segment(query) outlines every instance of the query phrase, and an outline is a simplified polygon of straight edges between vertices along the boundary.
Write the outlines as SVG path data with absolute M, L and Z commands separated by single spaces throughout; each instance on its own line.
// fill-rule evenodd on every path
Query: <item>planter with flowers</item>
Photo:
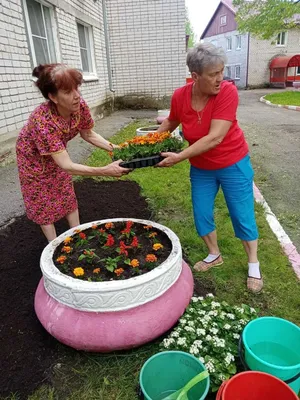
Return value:
M 121 144 L 119 148 L 115 149 L 111 154 L 113 160 L 123 159 L 121 166 L 128 168 L 137 168 L 153 166 L 160 162 L 163 158 L 161 155 L 162 152 L 179 152 L 183 147 L 183 142 L 170 134 L 169 132 L 159 133 L 151 133 L 151 132 L 144 136 L 137 136 L 126 142 Z
M 81 225 L 64 233 L 50 243 L 43 251 L 40 263 L 43 275 L 35 295 L 35 308 L 37 316 L 46 330 L 60 341 L 77 349 L 103 352 L 135 347 L 150 341 L 159 336 L 172 327 L 180 317 L 189 303 L 193 290 L 193 278 L 189 267 L 183 262 L 181 247 L 178 237 L 168 228 L 152 221 L 120 218 L 118 219 L 97 221 Z

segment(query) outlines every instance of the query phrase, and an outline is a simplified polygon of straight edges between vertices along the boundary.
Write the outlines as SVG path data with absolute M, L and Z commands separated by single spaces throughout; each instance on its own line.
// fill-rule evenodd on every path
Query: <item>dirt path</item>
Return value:
M 240 91 L 240 104 L 238 114 L 239 121 L 241 126 L 244 130 L 248 141 L 256 174 L 255 180 L 266 200 L 297 248 L 300 253 L 300 187 L 299 183 L 300 171 L 300 112 L 271 107 L 259 102 L 260 97 L 272 91 L 270 90 L 256 90 L 252 91 Z

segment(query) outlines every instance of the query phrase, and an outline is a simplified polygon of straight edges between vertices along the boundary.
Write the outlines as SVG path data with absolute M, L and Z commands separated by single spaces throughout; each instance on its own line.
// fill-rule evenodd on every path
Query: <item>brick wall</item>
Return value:
M 292 30 L 288 32 L 288 33 L 286 46 L 276 46 L 276 44 L 272 44 L 270 40 L 259 40 L 255 38 L 251 37 L 250 39 L 249 60 L 249 76 L 248 80 L 249 84 L 254 86 L 261 85 L 265 83 L 269 83 L 270 76 L 269 63 L 275 56 L 280 55 L 295 55 L 300 53 L 300 34 L 299 30 Z
M 226 66 L 230 67 L 231 73 L 230 79 L 235 79 L 235 66 L 240 65 L 240 79 L 235 80 L 236 85 L 240 88 L 244 88 L 247 83 L 247 67 L 248 45 L 248 34 L 241 35 L 241 48 L 239 49 L 236 48 L 236 36 L 240 34 L 237 30 L 213 36 L 206 38 L 202 41 L 207 42 L 211 42 L 218 47 L 222 47 L 224 49 L 227 59 Z M 227 51 L 227 40 L 228 36 L 232 38 L 232 51 Z M 225 70 L 225 74 L 228 75 L 226 71 Z
M 148 96 L 159 97 L 172 94 L 174 89 L 184 85 L 186 72 L 185 61 L 186 56 L 185 41 L 185 0 L 108 0 L 107 5 L 111 50 L 111 61 L 113 76 L 113 83 L 117 96 L 128 94 L 144 94 Z

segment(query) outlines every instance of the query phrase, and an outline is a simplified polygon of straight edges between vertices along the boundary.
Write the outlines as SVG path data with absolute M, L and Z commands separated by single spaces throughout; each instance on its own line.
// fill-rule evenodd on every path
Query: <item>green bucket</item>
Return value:
M 187 353 L 179 351 L 167 351 L 156 354 L 146 361 L 142 368 L 139 379 L 142 392 L 146 400 L 160 400 L 184 387 L 188 382 L 205 369 L 204 365 L 195 357 Z M 192 387 L 188 393 L 189 400 L 204 400 L 206 397 L 209 389 L 210 383 L 209 377 Z
M 244 329 L 240 341 L 240 357 L 245 368 L 254 371 L 259 371 L 268 373 L 284 381 L 298 394 L 300 390 L 300 328 L 296 325 L 284 319 L 273 317 L 262 317 L 251 321 Z

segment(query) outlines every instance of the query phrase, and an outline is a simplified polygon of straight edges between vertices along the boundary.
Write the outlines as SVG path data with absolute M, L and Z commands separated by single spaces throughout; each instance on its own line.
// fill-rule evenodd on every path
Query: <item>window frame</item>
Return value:
M 278 33 L 276 41 L 276 47 L 285 47 L 287 45 L 287 41 L 288 33 L 287 31 L 283 31 L 279 33 Z M 278 41 L 279 38 L 282 39 L 282 35 L 284 34 L 284 42 L 282 45 L 282 41 L 281 39 L 279 44 Z
M 233 79 L 237 80 L 240 80 L 241 78 L 241 64 L 236 64 L 234 68 L 235 73 L 234 71 L 235 78 Z M 237 76 L 237 72 L 236 74 L 237 68 L 239 68 L 239 76 Z
M 225 15 L 221 15 L 220 18 L 220 26 L 226 26 L 227 24 L 227 14 L 223 14 Z M 225 18 L 225 22 L 223 23 L 222 24 L 222 19 Z
M 299 76 L 300 74 L 300 66 L 297 66 L 299 67 L 295 67 L 297 68 L 296 71 L 296 75 Z
M 226 50 L 227 52 L 232 51 L 232 38 L 233 37 L 229 36 L 227 37 L 226 38 Z M 228 48 L 228 44 L 230 40 L 230 48 Z
M 231 73 L 232 69 L 230 65 L 226 65 L 225 67 L 225 71 L 224 75 L 229 78 L 232 79 L 231 77 Z M 227 73 L 229 70 L 229 74 Z
M 55 7 L 51 4 L 43 0 L 33 0 L 41 6 L 42 10 L 43 20 L 46 36 L 49 59 L 49 63 L 58 63 L 61 61 L 61 57 L 58 38 L 58 32 L 55 15 Z M 33 67 L 37 66 L 38 64 L 33 39 L 33 34 L 31 28 L 30 20 L 27 5 L 27 0 L 22 0 L 25 20 L 26 29 L 28 37 L 31 62 Z M 43 7 L 47 7 L 49 9 L 50 21 L 53 39 L 53 47 L 55 56 L 55 60 L 51 58 L 50 50 L 48 41 L 50 40 L 47 35 L 47 31 L 44 14 Z
M 93 26 L 86 23 L 81 20 L 77 19 L 76 20 L 76 26 L 78 42 L 79 54 L 81 69 L 83 76 L 84 81 L 89 81 L 98 80 L 96 69 L 95 55 L 94 46 L 93 30 Z M 81 48 L 80 44 L 79 35 L 78 25 L 80 25 L 87 29 L 88 35 L 88 40 L 90 48 L 89 51 L 90 51 L 91 71 L 83 71 L 83 67 L 81 53 Z
M 242 46 L 242 35 L 238 34 L 240 35 L 236 35 L 236 50 L 241 50 Z M 238 48 L 238 41 L 240 45 Z

